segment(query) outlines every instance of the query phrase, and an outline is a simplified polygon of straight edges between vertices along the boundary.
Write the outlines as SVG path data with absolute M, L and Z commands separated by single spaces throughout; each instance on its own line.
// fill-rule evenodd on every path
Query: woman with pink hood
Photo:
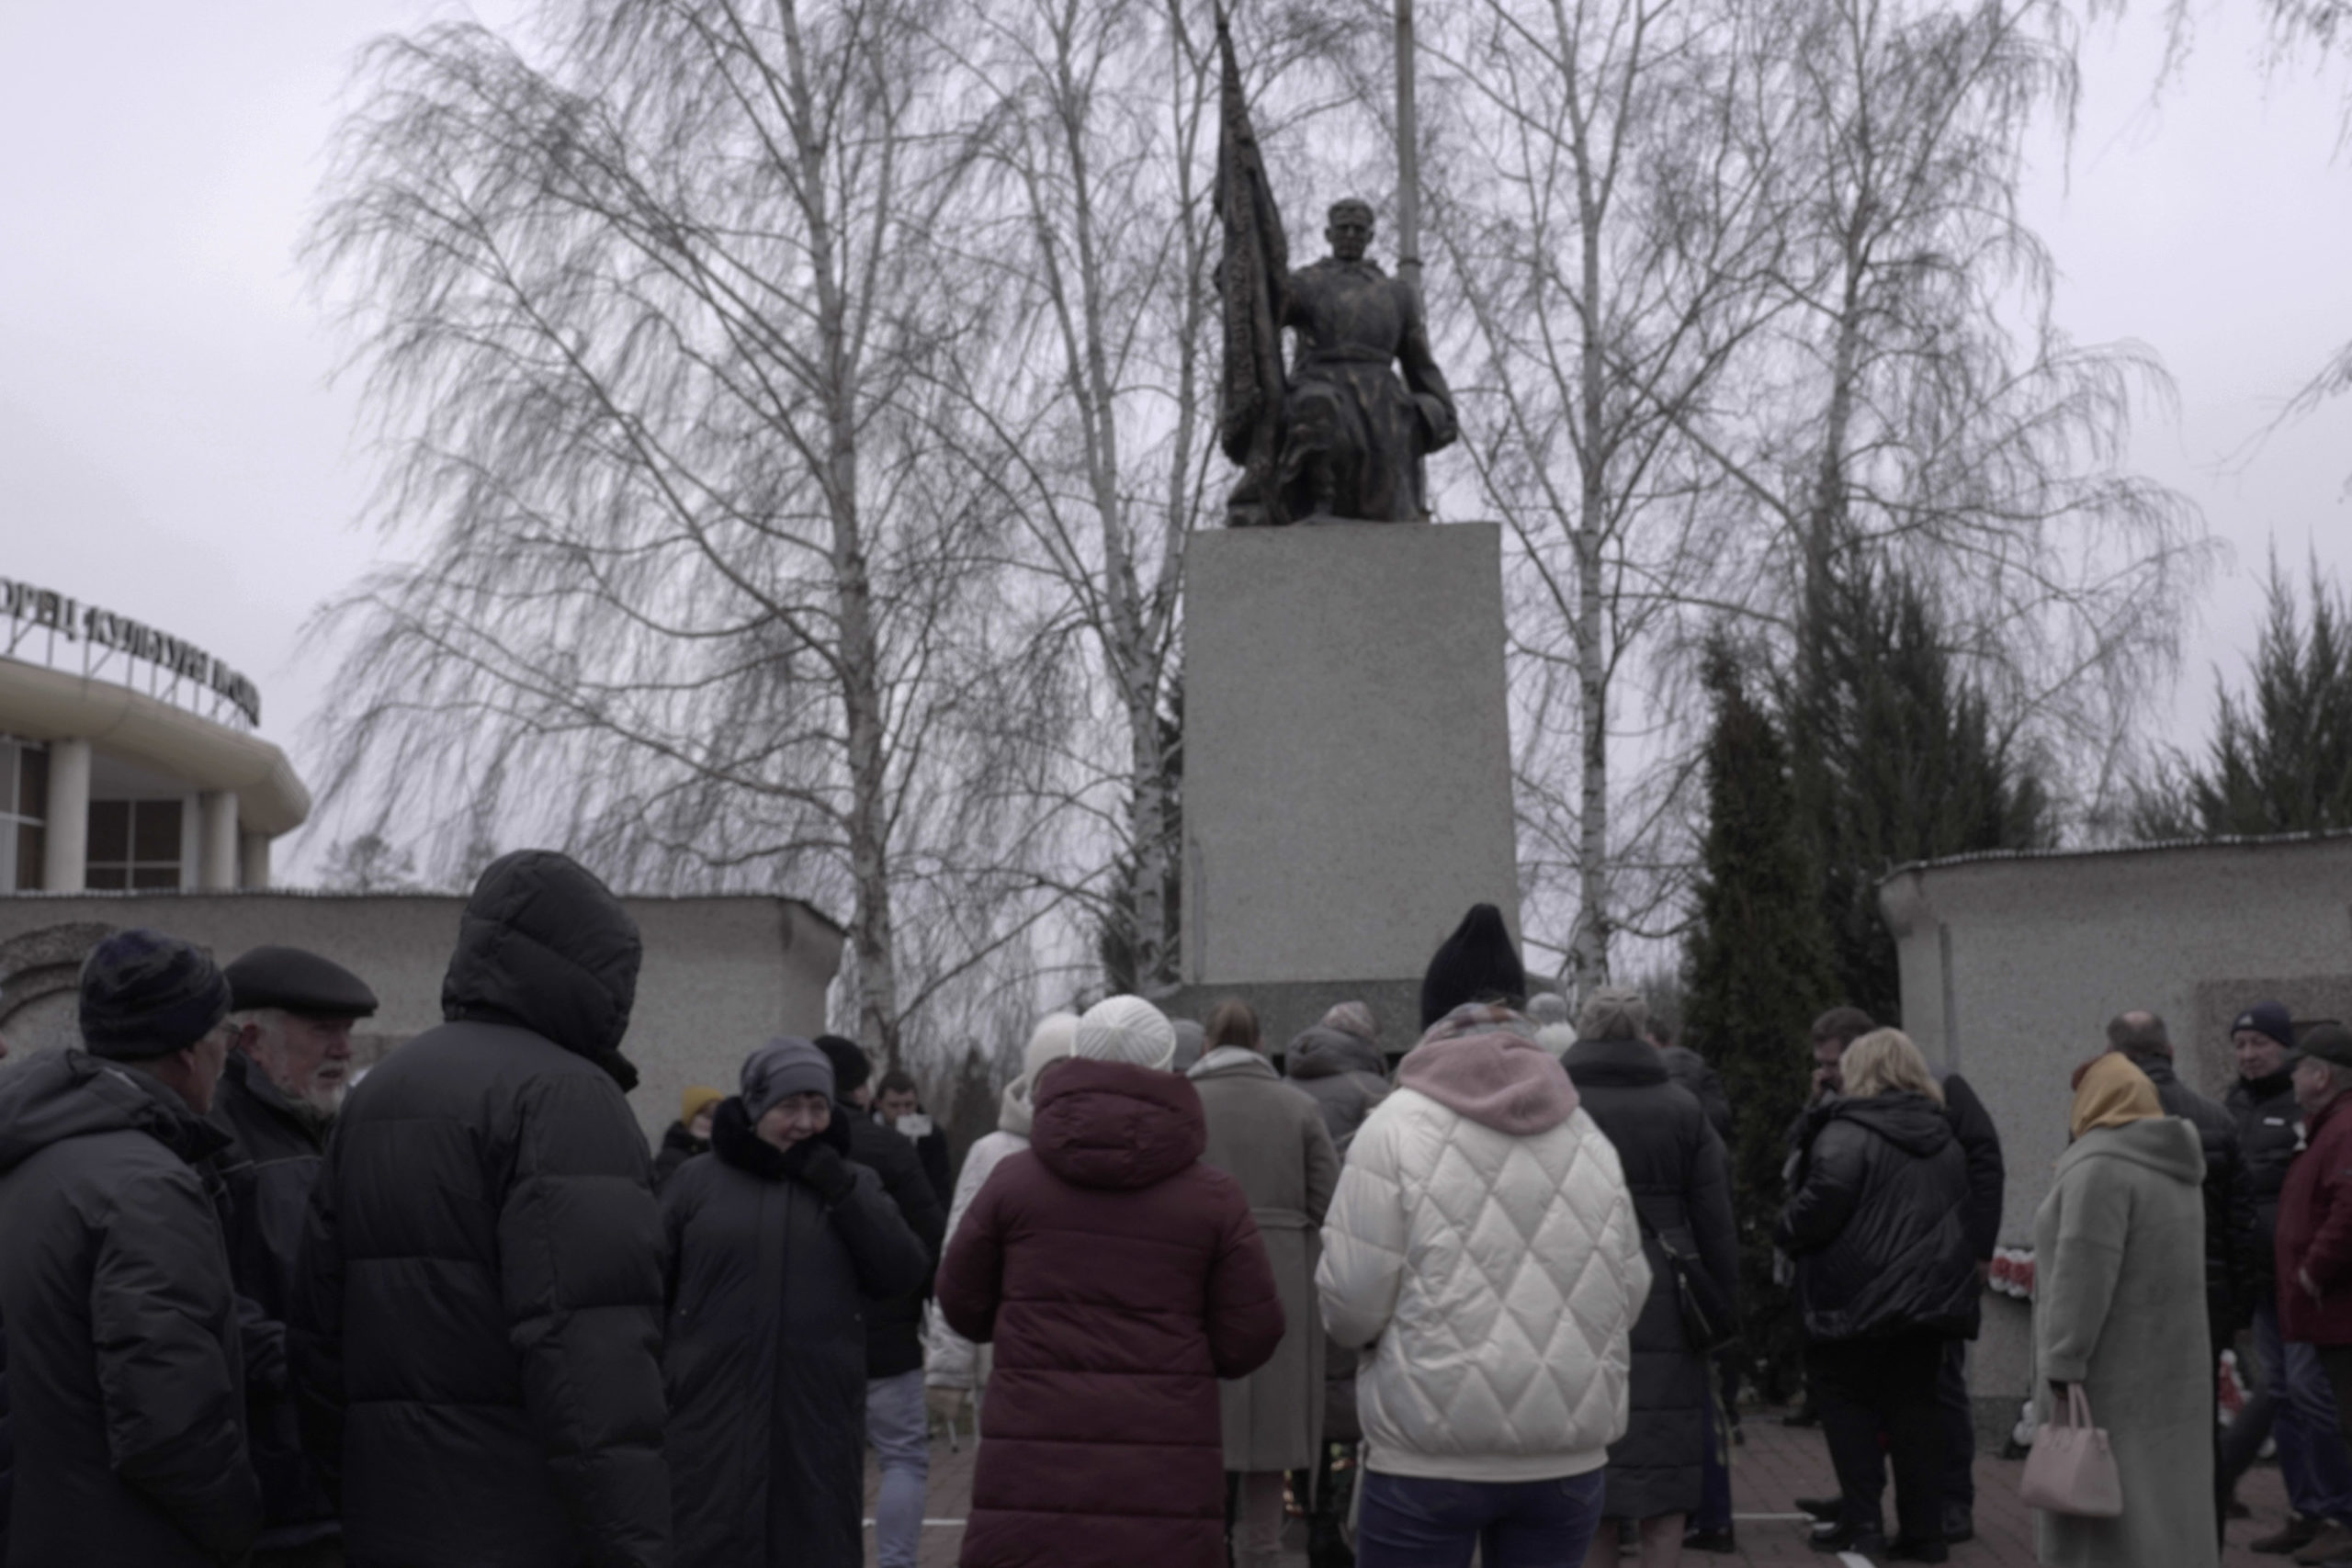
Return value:
M 1629 1425 L 1630 1332 L 1651 1287 L 1638 1224 L 1615 1150 L 1579 1106 L 1576 1089 L 1521 1012 L 1525 978 L 1498 909 L 1477 905 L 1434 958 L 1422 988 L 1423 1037 L 1399 1066 L 1396 1089 L 1355 1134 L 1324 1230 L 1317 1289 L 1331 1338 L 1363 1351 L 1356 1394 L 1366 1442 L 1357 1559 L 1360 1568 L 1414 1568 L 1467 1562 L 1475 1543 L 1487 1568 L 1566 1568 L 1583 1562 L 1600 1517 L 1607 1451 Z

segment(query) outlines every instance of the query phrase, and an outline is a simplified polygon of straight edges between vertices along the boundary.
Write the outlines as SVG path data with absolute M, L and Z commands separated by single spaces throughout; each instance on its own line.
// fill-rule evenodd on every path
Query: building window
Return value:
M 43 885 L 49 758 L 45 747 L 0 738 L 0 890 L 35 891 Z
M 94 890 L 177 889 L 182 884 L 181 864 L 183 806 L 179 799 L 92 801 L 89 806 L 86 886 Z

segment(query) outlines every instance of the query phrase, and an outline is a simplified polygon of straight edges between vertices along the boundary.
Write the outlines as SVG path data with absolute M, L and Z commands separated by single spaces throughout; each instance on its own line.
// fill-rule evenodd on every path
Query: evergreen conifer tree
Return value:
M 1901 1004 L 1894 942 L 1878 907 L 1877 886 L 1889 870 L 1914 862 L 1983 851 L 2040 847 L 2051 840 L 2051 804 L 2040 780 L 1998 726 L 1984 694 L 1962 677 L 1941 637 L 1932 601 L 1916 579 L 1889 564 L 1865 564 L 1832 574 L 1804 617 L 1796 671 L 1783 692 L 1799 809 L 1821 871 L 1821 894 L 1841 998 L 1883 1023 L 1900 1022 Z
M 1772 1229 L 1785 1198 L 1782 1183 L 1787 1133 L 1809 1091 L 1808 1031 L 1812 1019 L 1838 999 L 1816 874 L 1801 832 L 1785 744 L 1771 716 L 1747 695 L 1736 660 L 1720 644 L 1708 654 L 1704 677 L 1715 708 L 1703 761 L 1708 818 L 1702 847 L 1695 920 L 1687 948 L 1690 1038 L 1721 1075 L 1735 1111 L 1731 1177 L 1742 1260 L 1741 1294 L 1747 1342 L 1760 1386 L 1769 1397 L 1782 1397 L 1791 1388 L 1801 1340 L 1787 1291 L 1774 1280 Z
M 2250 665 L 2251 689 L 2240 698 L 2221 688 L 2215 731 L 2201 764 L 2177 759 L 2140 795 L 2133 813 L 2133 835 L 2144 840 L 2352 829 L 2352 605 L 2312 560 L 2308 571 L 2309 623 L 2274 558 L 2268 574 L 2267 622 Z

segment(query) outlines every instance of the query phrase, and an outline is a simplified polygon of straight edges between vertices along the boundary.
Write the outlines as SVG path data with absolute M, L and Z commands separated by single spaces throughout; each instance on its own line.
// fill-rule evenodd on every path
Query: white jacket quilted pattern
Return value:
M 1476 1122 L 1416 1090 L 1402 1088 L 1374 1111 L 1352 1143 L 1323 1233 L 1317 1283 L 1326 1326 L 1340 1344 L 1369 1348 L 1356 1389 L 1371 1469 L 1398 1475 L 1492 1482 L 1532 1481 L 1598 1470 L 1628 1425 L 1629 1335 L 1651 1285 L 1635 1216 L 1616 1152 L 1582 1109 L 1544 1133 L 1517 1137 Z

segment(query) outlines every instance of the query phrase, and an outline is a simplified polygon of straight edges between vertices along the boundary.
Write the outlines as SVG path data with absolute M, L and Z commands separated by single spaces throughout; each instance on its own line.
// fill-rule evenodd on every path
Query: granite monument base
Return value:
M 1258 999 L 1270 1046 L 1278 1047 L 1331 1002 L 1353 997 L 1374 1002 L 1392 1053 L 1418 1039 L 1418 984 L 1431 954 L 1475 902 L 1498 904 L 1516 932 L 1518 902 L 1498 526 L 1490 524 L 1324 525 L 1204 532 L 1193 537 L 1186 569 L 1182 1011 L 1202 1013 L 1222 994 Z

